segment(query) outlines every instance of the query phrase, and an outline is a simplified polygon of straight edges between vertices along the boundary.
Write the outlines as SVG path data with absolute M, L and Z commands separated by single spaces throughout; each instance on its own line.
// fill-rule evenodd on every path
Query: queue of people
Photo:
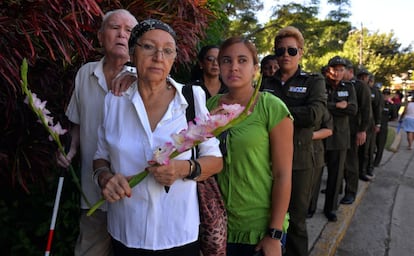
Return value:
M 200 215 L 197 196 L 197 183 L 214 175 L 220 188 L 228 217 L 226 255 L 308 256 L 308 233 L 305 220 L 314 214 L 323 172 L 326 166 L 328 177 L 325 193 L 324 213 L 329 221 L 337 221 L 336 211 L 339 203 L 352 204 L 357 193 L 358 180 L 372 181 L 374 167 L 381 161 L 383 147 L 386 121 L 396 119 L 394 110 L 390 111 L 391 101 L 388 96 L 383 99 L 369 80 L 370 73 L 363 70 L 354 76 L 352 62 L 339 56 L 332 57 L 323 69 L 323 74 L 304 72 L 299 64 L 304 53 L 305 41 L 301 32 L 293 26 L 282 28 L 274 38 L 274 55 L 265 56 L 260 65 L 256 48 L 253 43 L 242 37 L 230 37 L 219 46 L 209 45 L 200 49 L 191 81 L 183 85 L 169 76 L 177 54 L 177 38 L 173 28 L 159 20 L 149 19 L 138 22 L 127 10 L 115 10 L 105 14 L 98 36 L 106 55 L 100 62 L 88 63 L 79 70 L 75 83 L 75 89 L 66 114 L 73 123 L 71 148 L 66 157 L 58 154 L 58 163 L 64 167 L 68 166 L 80 147 L 82 159 L 82 187 L 91 201 L 97 201 L 102 195 L 108 203 L 91 217 L 85 217 L 86 205 L 82 201 L 81 229 L 75 255 L 159 255 L 200 256 L 199 231 Z M 249 117 L 216 138 L 200 143 L 198 157 L 193 159 L 190 151 L 184 152 L 164 166 L 151 162 L 154 148 L 170 139 L 170 135 L 188 127 L 185 110 L 189 105 L 182 93 L 183 86 L 192 86 L 196 116 L 204 117 L 211 113 L 223 113 L 223 104 L 239 104 L 245 107 L 252 96 L 256 86 L 261 90 L 251 107 Z M 150 173 L 138 186 L 131 188 L 128 183 L 131 176 L 145 169 Z M 288 212 L 290 217 L 286 243 L 282 245 L 282 240 L 286 235 L 283 226 Z M 253 83 L 259 68 L 264 78 L 260 86 Z M 123 81 L 112 82 L 121 74 L 129 74 Z M 132 63 L 132 68 L 126 72 L 125 62 Z M 382 136 L 375 139 L 377 132 Z M 406 118 L 412 118 L 409 111 Z M 343 189 L 344 197 L 339 199 Z

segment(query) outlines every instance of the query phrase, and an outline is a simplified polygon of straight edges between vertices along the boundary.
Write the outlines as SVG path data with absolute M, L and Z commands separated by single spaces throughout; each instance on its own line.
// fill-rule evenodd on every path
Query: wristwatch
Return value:
M 272 228 L 269 228 L 268 233 L 271 238 L 277 240 L 281 240 L 283 236 L 283 231 L 281 230 L 276 229 Z

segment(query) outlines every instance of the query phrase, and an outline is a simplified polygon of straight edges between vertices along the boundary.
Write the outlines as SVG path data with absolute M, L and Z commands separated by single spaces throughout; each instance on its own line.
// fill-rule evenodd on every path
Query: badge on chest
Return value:
M 291 86 L 289 88 L 289 92 L 300 93 L 306 93 L 307 87 Z
M 349 95 L 348 91 L 338 91 L 337 93 L 338 97 L 348 97 Z

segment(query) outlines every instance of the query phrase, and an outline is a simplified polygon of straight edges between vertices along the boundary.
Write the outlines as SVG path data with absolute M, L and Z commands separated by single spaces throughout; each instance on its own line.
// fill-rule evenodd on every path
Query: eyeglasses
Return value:
M 138 46 L 142 48 L 144 54 L 148 56 L 153 56 L 159 52 L 161 52 L 164 58 L 174 58 L 176 54 L 176 50 L 172 48 L 166 48 L 158 49 L 153 45 L 148 44 L 144 44 L 136 43 Z
M 206 56 L 205 59 L 207 62 L 211 62 L 212 63 L 216 61 L 217 63 L 218 61 L 218 59 L 216 57 L 212 56 Z
M 276 49 L 275 50 L 275 55 L 278 57 L 280 57 L 284 55 L 286 51 L 287 51 L 290 56 L 292 56 L 292 57 L 297 55 L 298 53 L 298 48 L 288 47 L 289 48 L 281 47 Z

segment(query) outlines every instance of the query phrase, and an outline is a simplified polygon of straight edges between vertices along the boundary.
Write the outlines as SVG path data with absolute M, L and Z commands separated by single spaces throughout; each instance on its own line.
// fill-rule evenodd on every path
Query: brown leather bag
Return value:
M 200 213 L 200 225 L 199 238 L 201 250 L 204 256 L 226 256 L 227 232 L 227 215 L 221 193 L 214 175 L 205 180 L 197 183 Z
M 197 186 L 199 203 L 200 220 L 199 235 L 200 248 L 203 256 L 226 256 L 227 232 L 227 215 L 219 187 L 214 176 L 212 176 L 205 180 L 197 182 Z M 188 122 L 195 119 L 195 111 L 193 91 L 191 85 L 187 85 L 182 88 L 182 92 L 187 101 L 188 105 L 186 112 L 186 118 Z M 192 148 L 192 159 L 197 158 L 198 147 Z

